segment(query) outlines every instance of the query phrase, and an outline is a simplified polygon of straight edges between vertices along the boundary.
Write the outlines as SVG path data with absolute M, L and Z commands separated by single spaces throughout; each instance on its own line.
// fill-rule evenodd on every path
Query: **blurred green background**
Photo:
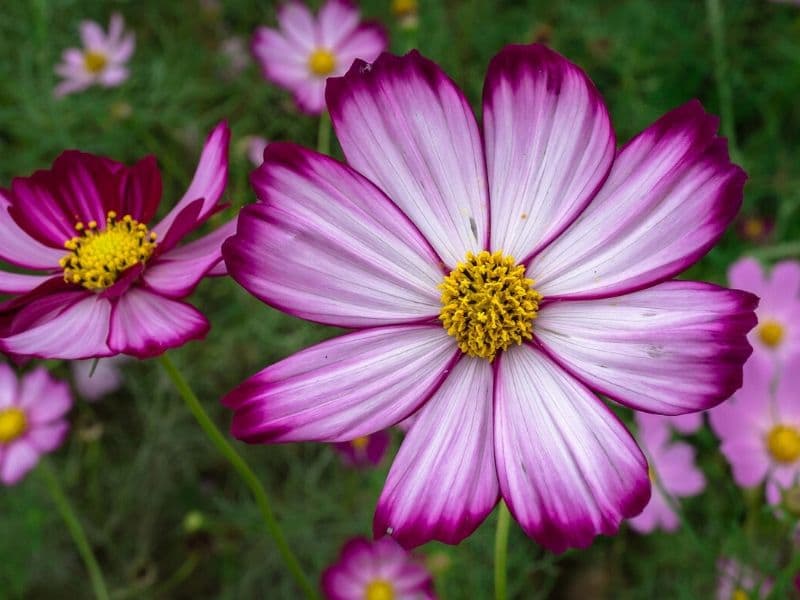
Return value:
M 247 186 L 246 136 L 254 135 L 315 146 L 317 121 L 297 112 L 289 95 L 264 81 L 252 59 L 239 71 L 227 48 L 239 44 L 246 56 L 250 33 L 258 24 L 275 24 L 275 3 L 262 0 L 197 1 L 6 0 L 0 20 L 0 186 L 49 164 L 65 148 L 77 148 L 130 162 L 150 152 L 158 157 L 165 183 L 162 210 L 174 204 L 188 185 L 205 135 L 219 119 L 228 119 L 233 131 L 230 183 L 225 197 L 233 206 L 216 219 L 218 223 L 255 198 Z M 53 460 L 88 532 L 116 598 L 294 598 L 298 596 L 246 490 L 205 438 L 155 362 L 129 362 L 124 390 L 94 405 L 79 401 L 72 414 L 74 432 Z M 446 68 L 478 108 L 487 61 L 506 43 L 545 42 L 584 67 L 606 99 L 622 143 L 667 111 L 695 96 L 712 112 L 721 113 L 711 32 L 705 3 L 697 0 L 422 0 L 418 31 L 401 31 L 391 16 L 388 0 L 363 0 L 363 13 L 388 25 L 395 53 L 414 46 Z M 692 436 L 710 485 L 704 494 L 686 502 L 686 513 L 696 532 L 639 536 L 625 527 L 616 538 L 599 538 L 590 549 L 553 557 L 512 526 L 509 565 L 510 592 L 517 598 L 704 598 L 713 595 L 719 554 L 741 556 L 771 574 L 786 551 L 786 532 L 766 512 L 748 511 L 709 430 Z M 800 8 L 757 0 L 722 1 L 733 120 L 723 125 L 737 135 L 734 153 L 750 175 L 741 220 L 689 275 L 723 283 L 728 264 L 749 252 L 769 261 L 798 254 L 800 175 L 797 163 L 800 128 Z M 370 532 L 372 514 L 390 459 L 377 471 L 348 471 L 327 445 L 245 446 L 237 443 L 266 485 L 292 547 L 314 579 L 334 559 L 346 538 Z M 229 279 L 214 279 L 202 284 L 194 300 L 214 326 L 205 343 L 194 343 L 171 353 L 208 409 L 225 429 L 230 415 L 217 403 L 222 394 L 262 367 L 335 332 L 284 316 L 253 299 Z M 0 598 L 88 598 L 90 593 L 83 567 L 35 472 L 19 486 L 0 490 Z M 94 88 L 56 101 L 54 67 L 66 47 L 79 46 L 78 25 L 82 19 L 96 19 L 105 27 L 113 11 L 121 12 L 138 39 L 129 80 L 117 89 Z M 492 588 L 493 516 L 458 548 L 432 543 L 420 549 L 435 574 L 438 593 L 444 598 L 489 598 Z M 748 238 L 737 230 L 747 222 L 767 224 L 767 234 Z M 52 364 L 54 373 L 68 377 L 67 364 Z

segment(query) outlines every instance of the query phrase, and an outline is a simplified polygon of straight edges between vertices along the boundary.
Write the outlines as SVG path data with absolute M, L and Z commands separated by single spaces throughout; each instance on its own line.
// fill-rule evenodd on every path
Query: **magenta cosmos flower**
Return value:
M 308 114 L 320 114 L 325 106 L 325 82 L 328 77 L 343 75 L 356 58 L 371 61 L 387 48 L 388 42 L 384 29 L 377 24 L 361 23 L 359 12 L 350 0 L 327 0 L 315 18 L 307 6 L 298 1 L 290 0 L 278 9 L 278 30 L 260 26 L 256 31 L 252 43 L 252 52 L 261 66 L 264 78 L 290 91 L 301 109 Z
M 0 190 L 0 259 L 22 269 L 39 271 L 35 274 L 0 271 L 0 293 L 16 295 L 0 306 L 0 350 L 16 355 L 69 359 L 110 356 L 121 353 L 146 358 L 205 335 L 209 326 L 203 314 L 180 300 L 189 295 L 206 274 L 224 273 L 220 252 L 221 242 L 234 231 L 232 221 L 212 233 L 182 246 L 178 243 L 220 209 L 218 203 L 227 181 L 229 130 L 226 124 L 219 124 L 209 136 L 190 187 L 175 207 L 157 225 L 150 227 L 161 197 L 161 179 L 154 157 L 147 157 L 130 167 L 105 158 L 70 150 L 58 157 L 50 171 L 40 171 L 27 178 L 14 179 L 9 190 Z
M 638 428 L 638 439 L 649 462 L 649 474 L 654 486 L 649 503 L 640 514 L 628 521 L 632 528 L 641 533 L 649 533 L 657 529 L 673 532 L 679 528 L 680 521 L 671 503 L 680 498 L 694 496 L 702 492 L 706 484 L 705 477 L 695 463 L 695 452 L 692 446 L 685 442 L 673 441 L 671 428 L 673 424 L 670 418 L 646 413 L 637 413 L 635 417 Z
M 744 385 L 730 401 L 709 412 L 711 427 L 721 440 L 721 449 L 731 466 L 736 483 L 743 487 L 754 487 L 766 481 L 766 496 L 771 505 L 781 501 L 781 492 L 796 483 L 800 483 L 800 403 L 797 398 L 800 387 L 800 357 L 787 364 L 774 386 L 774 371 L 755 361 L 750 361 L 745 368 Z
M 340 442 L 333 444 L 334 448 L 341 457 L 343 462 L 348 466 L 357 468 L 378 466 L 386 454 L 391 442 L 391 436 L 389 430 L 382 430 L 366 436 L 362 436 L 347 442 Z
M 747 257 L 738 261 L 731 266 L 728 273 L 729 284 L 733 287 L 751 292 L 761 298 L 757 311 L 758 325 L 750 334 L 749 340 L 754 349 L 753 359 L 766 363 L 765 367 L 774 363 L 782 364 L 794 357 L 800 357 L 800 264 L 796 261 L 785 261 L 775 264 L 768 277 L 758 261 L 753 258 Z
M 135 47 L 135 38 L 133 33 L 125 33 L 123 17 L 115 12 L 111 17 L 107 35 L 98 23 L 91 21 L 83 21 L 80 26 L 80 33 L 83 45 L 83 49 L 71 48 L 64 51 L 61 63 L 56 66 L 56 73 L 64 79 L 55 89 L 55 96 L 61 96 L 83 90 L 93 85 L 108 87 L 118 86 L 128 78 L 128 70 L 125 65 L 132 55 Z
M 373 542 L 360 538 L 352 539 L 343 547 L 338 562 L 328 568 L 322 575 L 322 587 L 327 600 L 422 600 L 435 598 L 432 578 L 423 565 L 390 538 L 385 538 Z
M 73 402 L 67 383 L 53 379 L 44 368 L 38 367 L 18 379 L 8 364 L 0 364 L 0 482 L 6 485 L 16 484 L 36 465 L 42 455 L 53 451 L 61 445 L 69 429 L 69 424 L 65 416 Z
M 390 470 L 374 519 L 375 535 L 388 533 L 408 547 L 434 539 L 455 543 L 471 533 L 502 497 L 527 533 L 552 550 L 587 546 L 597 533 L 615 533 L 622 519 L 639 514 L 651 495 L 646 460 L 629 433 L 592 389 L 639 410 L 677 415 L 714 406 L 741 385 L 741 366 L 751 352 L 745 336 L 755 322 L 753 295 L 703 283 L 668 280 L 701 257 L 720 236 L 740 205 L 744 173 L 729 161 L 725 141 L 716 135 L 717 122 L 695 101 L 672 111 L 617 152 L 609 115 L 595 87 L 578 67 L 542 45 L 506 47 L 491 63 L 485 84 L 482 133 L 462 92 L 435 64 L 414 52 L 402 58 L 384 54 L 372 66 L 357 60 L 345 77 L 328 80 L 326 101 L 349 166 L 291 144 L 271 144 L 251 180 L 260 201 L 241 211 L 236 235 L 225 242 L 223 253 L 232 277 L 260 299 L 293 315 L 357 331 L 298 353 L 258 373 L 224 398 L 234 412 L 232 434 L 247 442 L 348 441 L 386 428 L 418 413 Z

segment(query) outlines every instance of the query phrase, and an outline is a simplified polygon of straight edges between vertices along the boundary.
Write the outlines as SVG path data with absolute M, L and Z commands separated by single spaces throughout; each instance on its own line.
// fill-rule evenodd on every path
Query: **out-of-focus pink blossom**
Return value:
M 89 401 L 96 401 L 119 389 L 123 382 L 123 374 L 120 367 L 128 360 L 123 354 L 98 360 L 93 373 L 92 369 L 96 359 L 78 360 L 71 363 L 74 386 L 80 396 Z
M 263 155 L 265 149 L 269 143 L 266 138 L 258 136 L 251 136 L 247 139 L 246 150 L 248 158 L 256 168 L 263 163 Z
M 772 582 L 749 567 L 743 565 L 734 559 L 721 557 L 717 562 L 718 580 L 716 600 L 738 600 L 744 598 L 751 600 L 762 599 L 767 597 L 772 588 Z

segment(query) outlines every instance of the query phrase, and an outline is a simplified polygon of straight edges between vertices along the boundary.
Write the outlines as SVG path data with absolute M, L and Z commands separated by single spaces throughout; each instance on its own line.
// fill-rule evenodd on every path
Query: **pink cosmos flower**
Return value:
M 221 242 L 234 231 L 232 221 L 212 233 L 182 246 L 179 242 L 221 208 L 218 203 L 227 182 L 229 130 L 225 123 L 218 125 L 208 138 L 190 188 L 166 216 L 150 229 L 148 225 L 154 217 L 161 197 L 161 179 L 154 157 L 147 157 L 130 167 L 105 158 L 72 150 L 59 155 L 50 171 L 39 171 L 27 178 L 15 178 L 9 190 L 0 190 L 0 259 L 22 269 L 38 271 L 34 274 L 0 271 L 0 293 L 15 295 L 0 306 L 0 350 L 15 355 L 70 359 L 111 356 L 122 353 L 145 359 L 204 336 L 210 326 L 203 315 L 181 299 L 189 295 L 205 275 L 224 273 L 220 252 Z
M 781 499 L 781 491 L 800 481 L 800 403 L 797 398 L 800 387 L 800 356 L 788 364 L 779 377 L 773 393 L 773 371 L 760 363 L 751 360 L 745 367 L 744 385 L 732 399 L 709 412 L 712 429 L 721 440 L 721 450 L 731 465 L 736 483 L 743 487 L 754 487 L 766 481 L 767 500 L 772 504 L 778 504 Z
M 646 505 L 651 494 L 646 460 L 629 433 L 593 390 L 638 410 L 669 414 L 697 411 L 716 405 L 741 385 L 741 368 L 751 351 L 745 336 L 755 323 L 753 295 L 708 284 L 669 279 L 699 259 L 720 237 L 740 205 L 745 174 L 729 161 L 725 141 L 716 136 L 717 122 L 695 100 L 671 112 L 617 151 L 609 115 L 598 92 L 580 68 L 541 45 L 507 47 L 491 62 L 485 86 L 482 133 L 462 92 L 435 64 L 414 52 L 402 58 L 384 54 L 372 65 L 357 60 L 345 77 L 328 80 L 327 103 L 349 166 L 292 144 L 271 143 L 251 180 L 260 201 L 241 211 L 236 234 L 222 249 L 231 276 L 259 299 L 292 315 L 357 331 L 307 349 L 259 372 L 223 400 L 234 412 L 232 434 L 247 442 L 345 441 L 380 431 L 418 413 L 391 467 L 375 516 L 374 534 L 389 533 L 407 547 L 435 539 L 455 544 L 472 532 L 502 497 L 526 532 L 551 550 L 587 546 L 598 533 L 611 534 Z
M 775 264 L 768 277 L 759 262 L 755 258 L 746 257 L 731 265 L 728 274 L 729 284 L 735 288 L 748 291 L 760 297 L 760 303 L 756 312 L 758 319 L 758 325 L 750 334 L 748 338 L 754 349 L 753 360 L 758 360 L 768 365 L 785 363 L 793 357 L 800 356 L 800 261 L 786 261 Z
M 639 515 L 629 520 L 630 526 L 640 533 L 649 533 L 658 528 L 671 532 L 678 529 L 680 521 L 670 502 L 678 498 L 695 496 L 704 490 L 706 483 L 704 475 L 695 464 L 695 452 L 693 447 L 685 442 L 671 440 L 671 424 L 668 417 L 643 413 L 636 413 L 635 417 L 639 430 L 638 439 L 648 459 L 650 479 L 655 484 L 649 503 Z M 665 491 L 670 497 L 665 496 Z
M 61 445 L 69 429 L 69 424 L 65 416 L 74 401 L 66 383 L 53 379 L 44 368 L 38 367 L 18 378 L 7 364 L 0 364 L 0 482 L 6 485 L 15 485 L 36 465 L 42 455 L 52 452 Z
M 84 49 L 70 48 L 64 51 L 61 63 L 56 66 L 56 73 L 64 79 L 55 89 L 55 95 L 59 97 L 85 89 L 95 84 L 107 87 L 116 87 L 127 79 L 129 74 L 125 65 L 132 55 L 135 47 L 135 38 L 133 33 L 125 33 L 123 17 L 115 12 L 111 17 L 107 35 L 98 23 L 91 21 L 83 21 L 80 26 L 80 33 Z
M 767 598 L 772 588 L 772 581 L 757 573 L 749 567 L 744 566 L 735 559 L 722 557 L 717 560 L 718 582 L 716 596 L 716 600 L 753 600 Z M 759 594 L 755 595 L 757 589 Z
M 383 430 L 373 434 L 356 438 L 352 441 L 335 443 L 333 447 L 339 454 L 346 465 L 358 468 L 362 467 L 377 466 L 383 459 L 389 447 L 391 440 L 391 436 L 388 430 Z
M 124 381 L 121 366 L 127 359 L 122 354 L 97 361 L 95 366 L 95 359 L 71 361 L 71 367 L 74 386 L 80 396 L 89 401 L 96 401 L 119 389 Z
M 385 537 L 373 542 L 358 537 L 347 542 L 342 550 L 338 561 L 327 569 L 322 575 L 322 588 L 327 600 L 422 600 L 435 598 L 432 578 L 425 568 L 391 538 Z
M 321 113 L 325 105 L 324 93 L 326 78 L 343 75 L 357 57 L 372 62 L 388 45 L 387 35 L 380 25 L 369 23 L 361 23 L 358 9 L 348 0 L 327 0 L 316 18 L 304 4 L 295 0 L 288 0 L 278 10 L 278 30 L 260 26 L 254 34 L 251 49 L 258 62 L 266 79 L 290 91 L 301 110 L 311 115 Z

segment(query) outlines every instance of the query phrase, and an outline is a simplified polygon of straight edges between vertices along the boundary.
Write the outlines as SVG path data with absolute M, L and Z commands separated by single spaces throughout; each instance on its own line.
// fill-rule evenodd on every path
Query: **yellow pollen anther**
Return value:
M 109 287 L 115 283 L 122 272 L 139 263 L 144 263 L 152 254 L 157 245 L 155 232 L 148 232 L 148 228 L 128 215 L 118 221 L 116 211 L 108 211 L 105 229 L 98 230 L 97 222 L 93 220 L 85 225 L 79 221 L 74 228 L 80 234 L 65 242 L 64 247 L 70 252 L 59 261 L 64 271 L 64 281 L 81 286 L 93 291 L 100 291 Z
M 394 16 L 400 18 L 416 14 L 418 11 L 418 0 L 392 0 L 391 5 L 391 11 Z
M 796 427 L 785 425 L 777 425 L 771 429 L 767 437 L 767 446 L 770 453 L 777 462 L 784 463 L 793 463 L 800 458 L 800 430 Z
M 784 335 L 784 328 L 779 322 L 772 320 L 768 320 L 758 326 L 758 336 L 764 344 L 772 348 L 779 346 L 783 339 Z
M 85 52 L 83 57 L 85 69 L 93 74 L 98 74 L 104 69 L 108 61 L 107 56 L 103 53 L 96 51 L 90 51 Z
M 359 451 L 364 450 L 367 446 L 369 442 L 369 436 L 360 436 L 351 441 L 351 443 L 354 449 Z
M 366 588 L 364 598 L 366 600 L 394 600 L 395 596 L 393 586 L 388 581 L 380 579 L 369 582 Z
M 534 281 L 525 276 L 525 266 L 517 264 L 513 258 L 499 251 L 492 253 L 482 251 L 476 255 L 470 252 L 444 280 L 440 286 L 442 307 L 439 318 L 448 334 L 456 339 L 460 348 L 464 353 L 492 361 L 498 351 L 506 350 L 513 344 L 519 344 L 532 338 L 533 323 L 542 297 L 533 287 Z
M 328 50 L 320 48 L 315 50 L 309 57 L 308 64 L 310 70 L 315 76 L 323 77 L 332 73 L 336 67 L 336 59 L 333 53 Z
M 4 444 L 13 441 L 22 435 L 27 430 L 27 419 L 25 413 L 19 408 L 12 407 L 0 410 L 0 444 Z

